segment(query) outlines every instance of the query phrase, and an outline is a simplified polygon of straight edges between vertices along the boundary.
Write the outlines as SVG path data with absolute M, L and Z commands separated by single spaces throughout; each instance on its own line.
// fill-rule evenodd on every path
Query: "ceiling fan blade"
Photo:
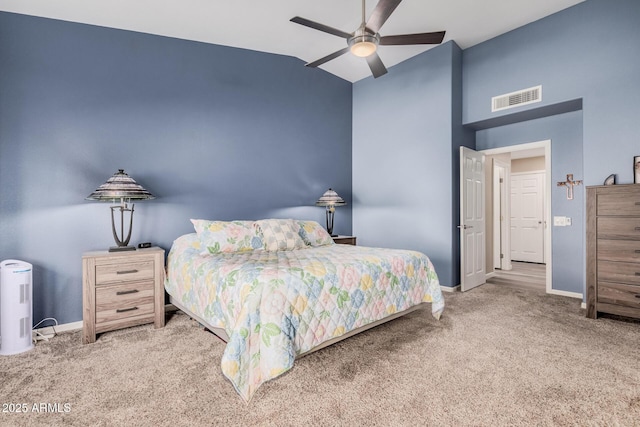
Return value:
M 381 27 L 382 27 L 389 17 L 401 2 L 403 0 L 380 0 L 376 6 L 369 19 L 366 24 L 366 27 L 375 33 L 378 33 Z
M 351 34 L 319 23 L 306 19 L 297 16 L 289 20 L 292 22 L 308 27 L 321 31 L 347 39 L 353 36 Z
M 380 58 L 378 54 L 374 52 L 374 53 L 366 57 L 367 62 L 369 66 L 374 77 L 375 78 L 379 77 L 387 73 L 387 70 Z
M 400 35 L 384 36 L 380 38 L 379 45 L 406 45 L 429 44 L 441 44 L 445 35 L 445 31 L 441 31 L 439 32 L 421 33 Z
M 317 67 L 344 54 L 348 52 L 350 48 L 346 47 L 347 48 L 342 49 L 324 57 L 313 62 L 312 62 L 305 64 L 305 66 L 310 67 Z

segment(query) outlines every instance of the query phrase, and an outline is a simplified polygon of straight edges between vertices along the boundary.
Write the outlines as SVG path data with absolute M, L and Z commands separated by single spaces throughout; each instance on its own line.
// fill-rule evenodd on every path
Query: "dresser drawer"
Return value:
M 599 282 L 603 281 L 608 282 L 629 284 L 636 285 L 640 285 L 640 263 L 613 262 L 609 261 L 598 261 L 597 278 Z
M 148 314 L 153 314 L 154 310 L 154 282 L 137 282 L 120 285 L 104 286 L 96 289 L 96 324 L 123 319 L 134 316 L 138 316 Z
M 627 218 L 605 217 L 599 217 L 597 220 L 597 239 L 635 239 L 640 240 L 640 218 Z
M 140 261 L 124 262 L 116 264 L 108 264 L 96 265 L 96 285 L 103 285 L 107 284 L 128 282 L 144 280 L 154 280 L 154 260 L 147 260 L 145 261 Z
M 636 262 L 640 263 L 640 241 L 630 240 L 597 240 L 597 259 L 600 260 L 622 262 Z M 640 270 L 640 264 L 636 267 Z
M 634 308 L 640 310 L 640 286 L 610 283 L 606 282 L 599 282 L 598 287 L 598 295 L 597 297 L 598 303 L 612 304 Z
M 640 215 L 640 197 L 637 196 L 637 193 L 613 193 L 609 194 L 599 194 L 597 200 L 597 215 L 604 215 L 623 216 L 625 215 L 636 216 Z

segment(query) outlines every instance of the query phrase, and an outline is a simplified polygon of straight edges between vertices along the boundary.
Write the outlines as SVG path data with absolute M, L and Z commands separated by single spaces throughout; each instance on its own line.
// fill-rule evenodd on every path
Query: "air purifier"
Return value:
M 33 348 L 32 335 L 32 265 L 23 261 L 13 260 L 6 260 L 0 263 L 0 355 L 12 355 L 27 351 Z

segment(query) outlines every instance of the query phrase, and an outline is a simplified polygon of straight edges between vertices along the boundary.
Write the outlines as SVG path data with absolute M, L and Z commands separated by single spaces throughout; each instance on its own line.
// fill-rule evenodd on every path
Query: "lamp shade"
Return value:
M 123 199 L 132 200 L 148 200 L 156 198 L 152 194 L 140 185 L 132 178 L 121 169 L 108 179 L 105 183 L 101 185 L 92 193 L 86 198 L 87 200 L 108 201 L 119 201 Z
M 347 204 L 335 191 L 330 188 L 314 203 L 318 206 L 342 206 Z

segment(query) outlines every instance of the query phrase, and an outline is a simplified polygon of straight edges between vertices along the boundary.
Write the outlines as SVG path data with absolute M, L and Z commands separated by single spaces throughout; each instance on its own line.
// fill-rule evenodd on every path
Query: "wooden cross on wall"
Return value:
M 569 200 L 573 200 L 573 187 L 577 185 L 581 185 L 582 184 L 582 180 L 578 180 L 574 181 L 573 178 L 573 174 L 567 174 L 566 179 L 566 181 L 562 182 L 557 182 L 557 186 L 564 186 L 566 187 L 567 195 L 567 199 Z

